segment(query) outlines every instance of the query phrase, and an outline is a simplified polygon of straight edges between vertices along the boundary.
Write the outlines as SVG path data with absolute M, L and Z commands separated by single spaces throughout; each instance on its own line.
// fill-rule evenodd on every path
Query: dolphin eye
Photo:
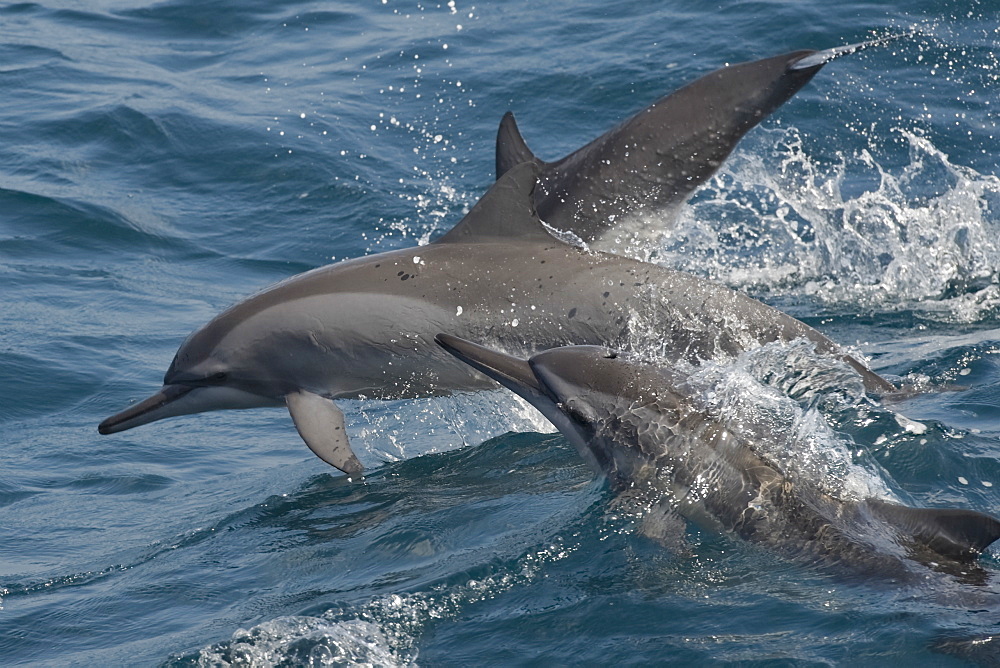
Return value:
M 605 359 L 617 359 L 618 355 L 619 354 L 615 351 L 608 350 L 605 354 Z
M 211 375 L 208 380 L 215 382 L 221 382 L 226 380 L 227 376 L 226 372 L 221 371 Z

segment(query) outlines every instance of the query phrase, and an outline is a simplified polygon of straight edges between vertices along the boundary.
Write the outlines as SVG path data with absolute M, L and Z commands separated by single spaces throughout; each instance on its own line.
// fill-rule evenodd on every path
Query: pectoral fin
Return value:
M 285 395 L 286 404 L 298 432 L 309 448 L 322 460 L 348 474 L 358 473 L 363 470 L 363 466 L 352 451 L 346 431 L 343 413 L 331 400 L 310 392 L 300 390 Z
M 694 553 L 687 537 L 687 523 L 668 500 L 662 500 L 653 507 L 643 517 L 638 530 L 639 534 L 657 543 L 672 553 L 677 556 L 690 556 Z
M 649 493 L 634 489 L 628 489 L 618 494 L 610 503 L 609 509 L 613 514 L 640 518 L 637 527 L 637 533 L 665 548 L 676 556 L 689 556 L 693 553 L 687 537 L 687 523 L 677 511 L 672 496 L 668 495 L 658 499 L 650 499 Z
M 956 509 L 928 509 L 912 508 L 870 498 L 866 503 L 872 512 L 910 536 L 917 542 L 944 556 L 959 560 L 970 560 L 975 558 L 1000 537 L 1000 521 L 990 516 L 975 511 Z

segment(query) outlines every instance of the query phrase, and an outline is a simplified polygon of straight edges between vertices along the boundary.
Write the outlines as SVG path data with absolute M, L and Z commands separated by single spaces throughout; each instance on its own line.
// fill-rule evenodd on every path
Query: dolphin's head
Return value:
M 625 463 L 617 461 L 624 453 L 601 435 L 601 425 L 619 409 L 623 401 L 630 402 L 643 392 L 635 378 L 633 365 L 623 362 L 614 351 L 600 346 L 567 346 L 544 351 L 526 360 L 504 354 L 451 335 L 439 334 L 435 339 L 441 347 L 531 403 L 565 436 L 597 471 L 608 474 Z
M 177 385 L 201 388 L 229 388 L 251 394 L 272 397 L 278 392 L 273 379 L 276 364 L 267 363 L 267 357 L 274 357 L 282 331 L 277 326 L 268 331 L 254 326 L 253 319 L 240 317 L 231 310 L 221 314 L 189 336 L 178 349 L 164 377 L 164 385 Z
M 104 420 L 98 427 L 100 434 L 111 434 L 123 431 L 168 417 L 216 410 L 252 408 L 281 405 L 281 400 L 263 379 L 251 373 L 238 352 L 242 337 L 234 336 L 234 327 L 219 322 L 220 316 L 189 336 L 179 349 L 165 375 L 162 388 L 151 396 Z
M 582 422 L 592 423 L 607 417 L 615 411 L 615 405 L 623 398 L 632 401 L 640 388 L 632 371 L 633 367 L 619 358 L 618 353 L 605 347 L 588 345 L 577 345 L 550 349 L 537 354 L 528 360 L 528 364 L 539 383 L 550 397 L 560 405 L 562 410 Z

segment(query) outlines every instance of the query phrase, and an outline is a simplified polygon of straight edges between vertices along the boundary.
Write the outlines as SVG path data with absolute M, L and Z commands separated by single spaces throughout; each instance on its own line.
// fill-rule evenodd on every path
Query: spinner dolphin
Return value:
M 743 294 L 684 273 L 606 253 L 592 253 L 557 240 L 547 232 L 530 204 L 538 168 L 526 163 L 507 172 L 454 228 L 432 244 L 344 261 L 289 278 L 230 307 L 188 337 L 179 348 L 158 392 L 100 423 L 99 432 L 111 434 L 168 417 L 221 409 L 286 406 L 303 440 L 320 458 L 348 474 L 363 469 L 349 445 L 342 413 L 332 399 L 423 397 L 494 386 L 493 382 L 447 354 L 433 342 L 436 332 L 452 331 L 522 353 L 572 343 L 624 345 L 643 330 L 635 324 L 653 318 L 656 338 L 668 341 L 675 357 L 695 361 L 733 354 L 771 340 L 811 339 L 825 352 L 844 357 L 864 378 L 871 391 L 890 392 L 894 387 L 808 325 Z
M 887 499 L 838 497 L 802 476 L 791 476 L 760 445 L 760 440 L 784 438 L 744 424 L 735 427 L 723 416 L 705 409 L 683 375 L 669 368 L 630 360 L 604 347 L 570 346 L 549 349 L 524 360 L 442 333 L 436 340 L 446 350 L 532 403 L 560 430 L 597 472 L 607 477 L 613 489 L 648 504 L 647 533 L 664 535 L 660 527 L 676 527 L 679 516 L 709 530 L 715 530 L 774 547 L 787 555 L 846 566 L 860 572 L 901 580 L 911 579 L 909 560 L 969 575 L 969 564 L 1000 536 L 1000 520 L 971 510 L 912 508 Z

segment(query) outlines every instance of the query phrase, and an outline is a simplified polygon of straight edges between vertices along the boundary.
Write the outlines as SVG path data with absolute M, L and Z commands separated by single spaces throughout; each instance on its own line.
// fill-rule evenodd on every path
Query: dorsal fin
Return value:
M 542 167 L 543 162 L 537 159 L 527 145 L 520 133 L 513 112 L 507 111 L 500 122 L 496 142 L 496 174 L 497 180 L 513 167 L 524 162 L 532 162 Z
M 448 232 L 434 242 L 437 243 L 470 243 L 480 241 L 495 241 L 499 239 L 522 240 L 535 239 L 539 240 L 556 241 L 546 230 L 536 212 L 532 194 L 536 185 L 539 167 L 527 161 L 511 169 L 492 185 L 467 215 Z
M 975 511 L 959 509 L 921 509 L 870 499 L 866 504 L 875 514 L 918 542 L 943 556 L 961 560 L 975 559 L 991 544 L 1000 537 L 1000 521 L 988 515 Z

